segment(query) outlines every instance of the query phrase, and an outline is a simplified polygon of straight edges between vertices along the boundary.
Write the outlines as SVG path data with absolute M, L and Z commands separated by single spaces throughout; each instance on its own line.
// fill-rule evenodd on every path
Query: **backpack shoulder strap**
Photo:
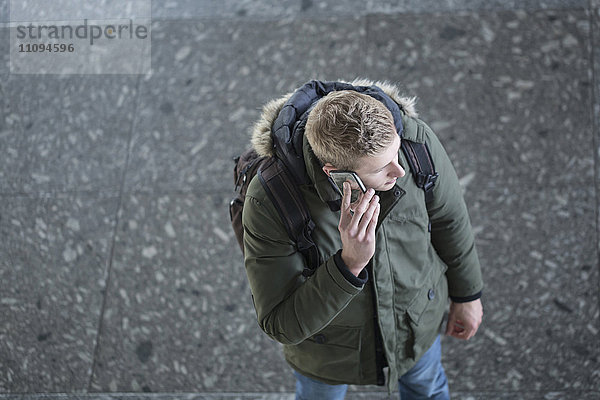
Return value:
M 312 275 L 320 263 L 318 249 L 311 236 L 315 226 L 303 197 L 298 187 L 292 179 L 285 166 L 280 160 L 275 157 L 270 158 L 260 168 L 258 172 L 259 179 L 268 196 L 277 210 L 284 224 L 289 236 L 296 244 L 298 250 L 304 257 L 307 266 L 303 272 L 304 277 Z
M 426 143 L 417 143 L 403 138 L 401 141 L 401 147 L 407 159 L 417 186 L 424 190 L 425 194 L 425 200 L 428 207 L 433 199 L 433 188 L 439 175 L 435 170 L 435 167 L 428 147 Z

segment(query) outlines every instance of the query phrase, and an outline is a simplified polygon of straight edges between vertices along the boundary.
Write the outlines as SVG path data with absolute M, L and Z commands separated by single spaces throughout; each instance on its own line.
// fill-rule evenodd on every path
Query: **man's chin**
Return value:
M 385 185 L 380 186 L 377 190 L 382 192 L 390 190 L 393 188 L 394 188 L 396 181 L 394 180 L 393 182 L 384 184 Z

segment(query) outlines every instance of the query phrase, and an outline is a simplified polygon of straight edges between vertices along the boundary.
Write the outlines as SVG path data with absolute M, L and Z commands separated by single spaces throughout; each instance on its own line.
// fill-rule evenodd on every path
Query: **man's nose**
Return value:
M 395 169 L 394 173 L 397 177 L 401 178 L 405 175 L 405 171 L 402 167 L 398 162 L 395 162 L 394 165 L 396 169 Z

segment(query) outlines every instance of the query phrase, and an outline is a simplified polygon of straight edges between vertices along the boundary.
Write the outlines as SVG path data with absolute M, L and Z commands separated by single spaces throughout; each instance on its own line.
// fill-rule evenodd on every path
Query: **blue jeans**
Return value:
M 423 399 L 446 400 L 450 399 L 448 383 L 444 370 L 441 364 L 441 338 L 439 336 L 431 347 L 413 367 L 399 379 L 399 391 L 401 400 L 416 400 Z M 296 378 L 296 400 L 343 400 L 347 390 L 347 385 L 329 385 L 304 376 L 294 371 Z

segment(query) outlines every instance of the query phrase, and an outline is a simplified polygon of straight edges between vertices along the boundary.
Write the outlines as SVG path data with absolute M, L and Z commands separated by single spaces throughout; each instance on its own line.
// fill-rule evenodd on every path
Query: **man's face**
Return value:
M 365 156 L 360 158 L 357 164 L 359 167 L 355 171 L 359 176 L 367 188 L 372 188 L 378 191 L 386 191 L 391 189 L 395 186 L 396 179 L 404 176 L 405 172 L 398 162 L 398 153 L 400 146 L 400 137 L 396 134 L 392 143 L 385 149 L 376 155 L 370 156 Z

